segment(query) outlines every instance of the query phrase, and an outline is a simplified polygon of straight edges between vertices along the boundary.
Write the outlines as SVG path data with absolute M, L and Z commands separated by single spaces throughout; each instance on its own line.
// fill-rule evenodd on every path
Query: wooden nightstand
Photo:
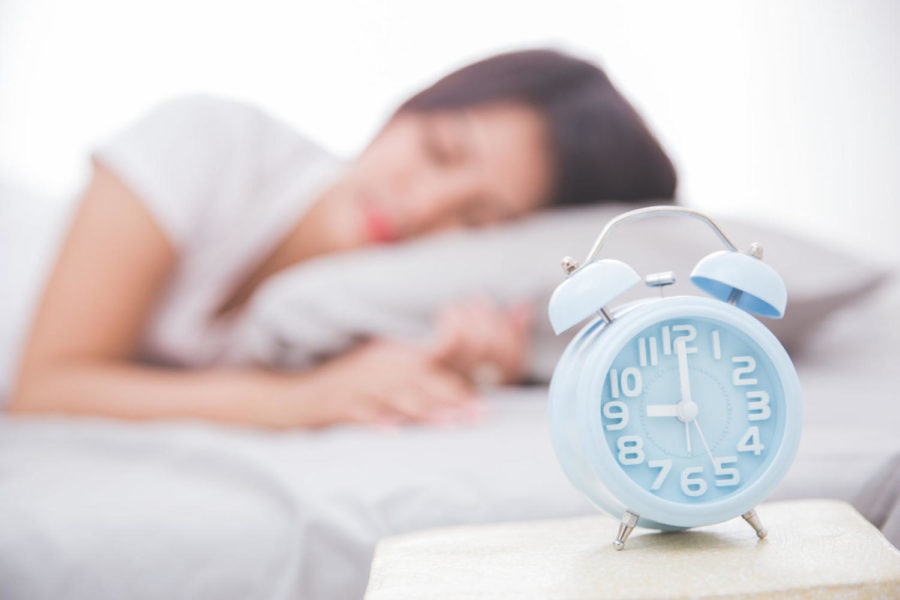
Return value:
M 847 503 L 828 500 L 807 500 L 763 504 L 757 509 L 770 531 L 767 539 L 759 540 L 741 519 L 685 532 L 661 533 L 637 528 L 624 552 L 614 550 L 609 533 L 616 531 L 617 519 L 602 515 L 569 519 L 446 528 L 387 538 L 378 543 L 372 565 L 366 600 L 387 600 L 529 598 L 575 599 L 674 598 L 900 598 L 900 552 Z

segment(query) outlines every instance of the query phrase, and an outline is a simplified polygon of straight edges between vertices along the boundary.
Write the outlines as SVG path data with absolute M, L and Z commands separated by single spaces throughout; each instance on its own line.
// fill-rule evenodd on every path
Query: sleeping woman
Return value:
M 402 104 L 360 155 L 342 163 L 284 124 L 249 106 L 205 97 L 180 99 L 163 105 L 94 153 L 92 180 L 85 191 L 33 322 L 8 410 L 17 413 L 56 413 L 134 419 L 196 419 L 269 428 L 310 428 L 342 423 L 442 422 L 468 418 L 478 407 L 470 376 L 478 364 L 496 364 L 505 383 L 519 379 L 530 328 L 526 311 L 469 303 L 448 309 L 435 325 L 435 346 L 426 349 L 391 340 L 371 340 L 310 370 L 283 372 L 224 363 L 223 358 L 243 309 L 259 287 L 282 270 L 317 256 L 378 244 L 397 244 L 449 228 L 480 227 L 511 220 L 549 205 L 672 198 L 676 181 L 673 165 L 637 113 L 596 66 L 553 50 L 530 50 L 495 56 L 453 72 Z

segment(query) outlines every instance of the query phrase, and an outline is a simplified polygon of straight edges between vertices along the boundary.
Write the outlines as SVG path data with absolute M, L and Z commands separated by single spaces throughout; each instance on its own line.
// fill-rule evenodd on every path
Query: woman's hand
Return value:
M 531 310 L 529 306 L 517 306 L 505 311 L 486 301 L 475 300 L 450 307 L 441 312 L 436 324 L 436 342 L 430 348 L 410 343 L 385 340 L 372 341 L 333 360 L 306 375 L 284 379 L 277 395 L 275 412 L 266 419 L 268 426 L 277 428 L 322 427 L 342 423 L 393 425 L 405 423 L 443 423 L 472 420 L 480 414 L 481 406 L 473 384 L 513 383 L 521 379 L 530 343 Z
M 287 381 L 282 388 L 279 401 L 287 412 L 276 417 L 279 427 L 286 428 L 298 426 L 321 427 L 341 423 L 393 425 L 410 422 L 445 423 L 472 420 L 480 414 L 480 407 L 471 385 L 465 377 L 436 361 L 427 348 L 395 341 L 377 340 L 366 344 L 325 364 L 302 379 L 300 383 Z
M 437 343 L 434 359 L 465 375 L 475 383 L 485 385 L 507 384 L 516 382 L 522 379 L 529 349 L 532 312 L 530 305 L 518 305 L 504 311 L 487 300 L 474 300 L 446 308 L 440 314 L 436 325 Z

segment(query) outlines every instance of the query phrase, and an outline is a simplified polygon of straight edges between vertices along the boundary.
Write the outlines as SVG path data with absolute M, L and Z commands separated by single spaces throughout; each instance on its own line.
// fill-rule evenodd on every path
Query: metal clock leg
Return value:
M 624 548 L 625 542 L 636 525 L 639 518 L 639 516 L 630 512 L 626 511 L 621 520 L 618 530 L 617 536 L 614 543 L 616 550 L 621 550 Z
M 754 508 L 742 515 L 742 516 L 756 532 L 757 536 L 761 539 L 765 538 L 767 534 L 767 530 L 763 526 Z

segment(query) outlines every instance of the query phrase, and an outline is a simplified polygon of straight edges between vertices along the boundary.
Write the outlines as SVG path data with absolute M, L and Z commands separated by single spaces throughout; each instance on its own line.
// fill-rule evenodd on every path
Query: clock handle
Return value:
M 697 211 L 688 208 L 669 206 L 651 206 L 626 212 L 609 221 L 599 235 L 583 264 L 587 264 L 596 257 L 605 242 L 607 237 L 614 228 L 625 222 L 655 216 L 684 216 L 700 220 L 707 224 L 721 240 L 729 250 L 737 251 L 738 249 L 717 225 L 707 216 Z

